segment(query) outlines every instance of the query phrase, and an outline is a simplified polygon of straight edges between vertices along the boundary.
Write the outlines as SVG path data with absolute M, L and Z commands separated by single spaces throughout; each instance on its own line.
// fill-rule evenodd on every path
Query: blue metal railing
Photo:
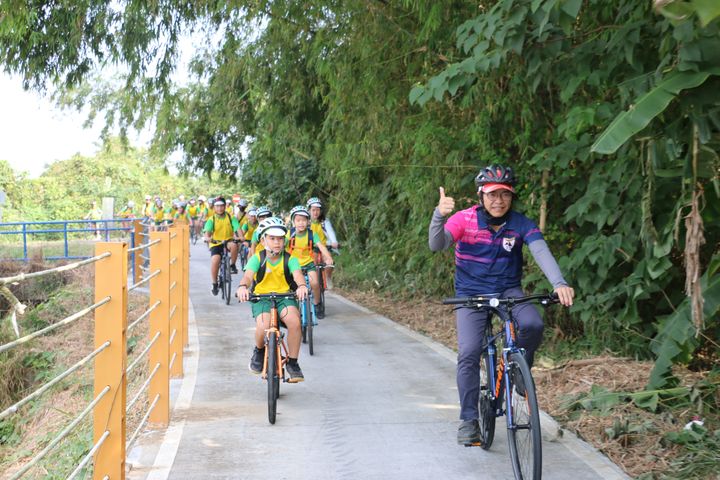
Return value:
M 102 231 L 105 241 L 110 241 L 111 232 L 128 232 L 130 248 L 134 247 L 135 242 L 132 223 L 133 219 L 121 218 L 102 220 L 64 220 L 16 222 L 0 223 L 0 241 L 8 235 L 17 235 L 22 237 L 22 257 L 17 256 L 1 258 L 3 260 L 10 260 L 29 261 L 28 246 L 33 240 L 40 241 L 56 240 L 61 237 L 63 241 L 63 255 L 57 255 L 44 257 L 45 260 L 76 260 L 90 258 L 90 255 L 70 255 L 71 234 L 92 232 L 93 236 Z M 43 236 L 47 238 L 36 238 Z

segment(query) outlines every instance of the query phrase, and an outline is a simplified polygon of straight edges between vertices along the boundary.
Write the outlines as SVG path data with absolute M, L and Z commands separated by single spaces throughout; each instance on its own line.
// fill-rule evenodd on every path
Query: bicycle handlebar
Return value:
M 249 301 L 256 302 L 262 299 L 272 299 L 276 300 L 283 299 L 292 299 L 296 298 L 296 293 L 287 293 L 283 294 L 277 293 L 269 293 L 267 294 L 253 294 L 249 296 Z
M 463 305 L 476 307 L 479 306 L 483 307 L 512 306 L 519 304 L 527 303 L 536 301 L 542 305 L 547 305 L 560 302 L 558 295 L 554 292 L 532 295 L 521 297 L 513 297 L 501 298 L 490 296 L 454 297 L 443 299 L 443 304 L 454 305 Z

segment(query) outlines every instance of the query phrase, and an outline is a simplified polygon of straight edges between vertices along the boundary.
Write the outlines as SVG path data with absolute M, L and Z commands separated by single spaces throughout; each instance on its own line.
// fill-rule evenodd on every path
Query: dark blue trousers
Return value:
M 486 340 L 484 335 L 487 318 L 487 313 L 464 307 L 456 311 L 457 340 L 458 344 L 457 377 L 457 383 L 461 407 L 460 420 L 474 420 L 479 418 L 478 408 L 479 390 L 479 368 L 480 356 Z M 524 304 L 513 308 L 513 316 L 517 321 L 519 330 L 516 335 L 517 345 L 526 350 L 526 357 L 528 364 L 532 366 L 534 353 L 541 343 L 544 325 L 538 309 L 533 304 Z M 513 288 L 502 293 L 501 297 L 523 296 L 524 294 L 520 288 Z

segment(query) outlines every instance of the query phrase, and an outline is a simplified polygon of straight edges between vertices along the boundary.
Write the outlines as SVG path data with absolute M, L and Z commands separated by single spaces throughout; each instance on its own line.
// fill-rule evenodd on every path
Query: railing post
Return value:
M 22 229 L 23 239 L 23 260 L 26 261 L 28 260 L 27 236 L 27 223 L 23 223 Z
M 94 443 L 97 443 L 107 430 L 109 435 L 97 454 L 94 471 L 94 479 L 100 479 L 106 476 L 112 479 L 125 479 L 126 439 L 126 420 L 125 416 L 126 394 L 126 369 L 127 359 L 126 346 L 127 310 L 127 244 L 103 242 L 95 245 L 95 256 L 110 251 L 110 256 L 97 261 L 95 265 L 95 301 L 97 302 L 109 296 L 111 300 L 95 310 L 95 349 L 100 347 L 109 340 L 111 345 L 96 357 L 94 363 L 94 395 L 97 396 L 107 386 L 110 390 L 95 407 L 93 414 Z
M 183 340 L 182 345 L 185 347 L 189 346 L 188 331 L 189 290 L 189 269 L 190 247 L 190 233 L 189 226 L 185 226 L 182 228 L 183 234 L 183 255 L 182 253 L 183 265 L 182 279 L 183 283 L 182 298 L 181 300 L 183 308 L 182 325 L 183 334 L 182 338 Z
M 172 378 L 181 378 L 183 375 L 183 350 L 182 313 L 182 278 L 183 262 L 182 258 L 183 250 L 183 240 L 182 228 L 179 226 L 172 226 L 169 228 L 170 236 L 170 262 L 172 262 L 170 269 L 171 274 L 170 287 L 170 309 L 170 330 L 171 340 L 169 353 L 171 358 L 172 365 L 170 373 Z
M 147 255 L 147 248 L 139 251 L 133 252 L 134 263 L 133 261 L 134 284 L 140 281 L 142 277 L 142 270 L 140 267 L 142 263 L 141 253 Z M 139 246 L 146 242 L 141 234 L 143 231 L 143 226 L 141 220 L 137 219 L 133 222 L 134 229 L 132 235 L 134 246 Z
M 169 296 L 170 274 L 169 270 L 170 252 L 169 234 L 165 232 L 151 232 L 150 241 L 160 240 L 159 244 L 149 247 L 154 249 L 150 257 L 150 275 L 159 269 L 161 273 L 150 280 L 150 304 L 160 301 L 157 308 L 149 316 L 149 339 L 153 338 L 158 331 L 160 336 L 149 352 L 148 366 L 151 372 L 157 363 L 160 367 L 152 379 L 149 386 L 149 397 L 151 401 L 159 394 L 158 403 L 149 416 L 149 423 L 155 427 L 166 427 L 169 422 L 169 355 L 168 351 L 169 329 L 168 317 L 169 313 Z
M 64 224 L 64 255 L 66 258 L 69 257 L 68 233 L 68 224 L 66 221 Z

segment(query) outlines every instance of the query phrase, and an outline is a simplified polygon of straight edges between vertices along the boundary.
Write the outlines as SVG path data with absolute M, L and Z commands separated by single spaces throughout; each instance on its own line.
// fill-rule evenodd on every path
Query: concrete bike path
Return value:
M 455 442 L 459 411 L 455 381 L 455 354 L 445 347 L 333 294 L 327 296 L 327 316 L 315 330 L 315 355 L 311 357 L 303 344 L 300 360 L 306 380 L 299 384 L 282 383 L 276 425 L 267 423 L 267 390 L 265 382 L 248 371 L 254 326 L 248 305 L 233 302 L 228 306 L 209 292 L 209 255 L 199 244 L 191 249 L 191 297 L 196 321 L 191 326 L 191 350 L 186 357 L 187 371 L 182 387 L 175 385 L 176 406 L 168 433 L 143 439 L 140 447 L 145 453 L 130 455 L 156 458 L 137 460 L 128 478 L 177 479 L 330 479 L 513 479 L 503 418 L 498 419 L 495 441 L 490 451 L 459 446 Z M 594 449 L 567 432 L 562 436 L 552 435 L 553 423 L 544 419 L 543 478 L 572 480 L 628 478 L 612 463 Z

